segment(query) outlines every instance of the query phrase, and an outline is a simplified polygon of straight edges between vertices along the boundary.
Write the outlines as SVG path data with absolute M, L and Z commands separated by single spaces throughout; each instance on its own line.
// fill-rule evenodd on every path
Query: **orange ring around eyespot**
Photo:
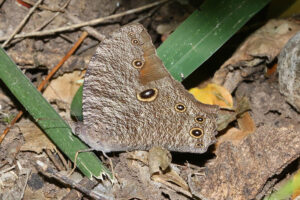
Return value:
M 201 141 L 202 142 L 197 142 L 195 145 L 196 148 L 200 148 L 203 147 L 203 142 Z
M 182 103 L 177 103 L 177 105 L 176 103 L 174 107 L 177 112 L 181 112 L 182 113 L 186 111 L 186 106 Z M 184 107 L 182 109 L 178 107 L 180 106 Z
M 138 39 L 135 38 L 131 40 L 131 43 L 134 45 L 139 45 L 140 43 Z
M 195 122 L 199 123 L 200 124 L 204 123 L 205 119 L 205 118 L 201 116 L 197 116 L 196 118 L 195 116 Z M 201 121 L 197 120 L 197 118 L 201 118 L 203 120 Z
M 193 128 L 190 130 L 190 134 L 193 138 L 197 138 L 197 139 L 202 137 L 204 133 L 203 129 L 199 128 Z M 195 135 L 195 133 L 192 133 L 195 131 L 199 131 L 202 133 L 199 135 Z
M 139 101 L 148 102 L 154 101 L 157 97 L 158 95 L 158 89 L 156 88 L 151 88 L 146 90 L 145 90 L 137 94 L 137 98 Z M 149 92 L 147 91 L 152 92 L 153 92 L 153 96 L 151 93 L 151 96 L 147 97 L 142 97 L 143 93 Z
M 132 62 L 133 67 L 137 68 L 138 69 L 139 69 L 143 67 L 144 63 L 143 61 L 138 59 L 134 59 Z M 136 63 L 139 62 L 142 64 L 140 66 Z

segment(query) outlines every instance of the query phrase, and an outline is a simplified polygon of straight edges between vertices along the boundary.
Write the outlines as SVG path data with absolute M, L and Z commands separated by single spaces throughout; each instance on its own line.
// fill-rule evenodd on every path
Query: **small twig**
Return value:
M 61 60 L 51 71 L 42 83 L 41 82 L 37 89 L 40 91 L 41 91 L 48 82 L 53 76 L 56 72 L 64 63 L 75 51 L 87 36 L 88 34 L 87 32 L 83 32 L 81 36 L 78 40 L 73 46 L 70 50 Z M 8 127 L 7 126 L 3 133 L 0 137 L 0 145 L 6 135 L 9 131 L 10 129 L 18 120 L 23 114 L 23 111 L 19 111 L 19 112 L 16 117 L 12 120 Z
M 72 170 L 68 173 L 67 177 L 71 176 L 75 170 L 77 166 L 77 160 L 79 153 L 90 152 L 95 150 L 91 148 L 86 149 L 80 150 L 75 153 L 74 160 L 74 164 Z
M 67 195 L 62 198 L 62 200 L 81 200 L 83 195 L 78 191 L 76 189 L 72 189 Z M 90 180 L 86 177 L 85 177 L 78 183 L 89 190 L 92 190 L 97 184 L 97 182 L 96 181 L 92 181 Z
M 28 170 L 26 174 L 26 180 L 25 178 L 24 186 L 21 193 L 20 200 L 22 200 L 25 192 L 26 187 L 28 183 L 29 175 L 31 174 L 31 170 Z
M 74 41 L 73 40 L 73 39 L 67 35 L 63 33 L 60 33 L 59 36 L 64 39 L 68 42 L 72 44 L 76 42 Z
M 3 132 L 1 136 L 0 137 L 0 145 L 6 135 L 9 131 L 12 126 L 16 123 L 23 114 L 23 111 L 21 110 L 10 123 Z
M 52 70 L 41 84 L 39 85 L 38 90 L 41 91 L 48 82 L 50 79 L 58 70 L 65 62 L 75 51 L 80 45 L 83 41 L 88 35 L 88 33 L 87 32 L 83 32 L 81 36 L 74 45 L 71 49 L 65 56 Z
M 64 168 L 53 155 L 51 151 L 52 150 L 46 149 L 45 151 L 48 156 L 53 163 L 56 168 L 60 171 L 63 171 L 64 169 Z
M 157 7 L 153 9 L 149 11 L 149 12 L 144 15 L 133 21 L 131 22 L 136 23 L 137 23 L 147 18 L 152 16 L 154 12 L 158 10 L 159 7 Z
M 142 11 L 169 1 L 170 0 L 162 0 L 155 2 L 141 7 L 125 11 L 125 12 L 120 13 L 105 17 L 95 19 L 90 21 L 72 25 L 70 26 L 62 27 L 50 30 L 48 30 L 37 32 L 24 33 L 15 35 L 14 39 L 15 38 L 20 38 L 37 36 L 41 36 L 52 35 L 61 32 L 66 31 L 70 31 L 86 26 L 92 26 L 97 25 L 105 21 L 112 19 L 118 18 L 127 15 Z M 1 36 L 0 41 L 2 41 L 4 40 L 8 37 L 6 36 L 2 37 Z
M 101 34 L 95 29 L 89 26 L 81 28 L 90 34 L 89 35 L 93 36 L 95 38 L 100 41 L 104 40 L 105 39 L 105 35 Z M 82 20 L 81 20 L 75 16 L 70 13 L 71 12 L 66 12 L 66 16 L 74 23 L 82 23 Z
M 103 150 L 102 153 L 106 159 L 108 159 L 110 164 L 113 177 L 113 180 L 115 180 L 115 176 L 114 169 L 112 161 L 113 160 L 109 157 L 107 155 Z
M 60 151 L 57 151 L 57 153 L 60 159 L 64 165 L 68 172 L 69 169 L 69 166 L 66 160 L 63 155 L 62 155 Z
M 0 165 L 0 169 L 9 163 L 7 160 L 5 160 L 1 162 Z
M 193 195 L 188 191 L 176 185 L 164 180 L 160 180 L 159 182 L 167 186 L 166 188 L 174 191 L 179 192 L 189 197 L 193 197 Z
M 56 12 L 50 19 L 41 25 L 41 26 L 34 30 L 34 32 L 41 30 L 55 19 L 61 12 Z M 66 7 L 67 7 L 71 0 L 69 0 L 61 7 L 63 8 L 61 8 L 63 12 Z
M 12 166 L 1 171 L 0 170 L 0 174 L 3 174 L 15 168 L 17 166 L 15 165 Z
M 85 46 L 84 46 L 80 49 L 77 51 L 76 51 L 75 55 L 79 55 L 89 49 L 94 47 L 98 45 L 100 43 L 98 41 L 95 41 L 91 42 L 91 44 L 89 44 Z
M 37 161 L 36 164 L 37 164 L 36 166 L 37 170 L 45 176 L 49 178 L 53 178 L 60 182 L 70 186 L 73 188 L 74 188 L 88 196 L 97 199 L 112 199 L 108 196 L 107 196 L 104 194 L 97 193 L 90 190 L 80 184 L 75 182 L 67 177 L 62 175 L 52 168 L 48 166 L 44 163 L 40 161 Z
M 4 48 L 14 37 L 21 29 L 27 21 L 37 7 L 43 0 L 38 0 L 35 4 L 29 11 L 22 21 L 21 22 L 17 27 L 15 30 L 2 45 L 2 48 Z
M 45 10 L 56 12 L 64 12 L 63 8 L 51 8 L 47 6 L 43 5 L 39 5 L 38 8 Z M 36 3 L 35 2 L 28 0 L 23 0 L 24 2 L 32 6 Z
M 0 8 L 1 8 L 3 4 L 5 1 L 6 0 L 0 0 Z

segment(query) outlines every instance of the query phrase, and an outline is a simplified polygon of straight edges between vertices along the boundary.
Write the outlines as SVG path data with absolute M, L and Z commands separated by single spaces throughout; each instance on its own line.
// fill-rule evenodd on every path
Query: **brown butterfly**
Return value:
M 205 152 L 210 144 L 215 143 L 216 125 L 216 116 L 219 109 L 217 106 L 212 106 L 200 103 L 189 93 L 185 90 L 181 83 L 172 78 L 157 55 L 155 48 L 148 33 L 142 25 L 138 24 L 132 24 L 123 27 L 119 30 L 111 34 L 111 37 L 101 42 L 90 62 L 85 78 L 83 92 L 83 127 L 79 137 L 94 149 L 106 152 L 116 151 L 145 150 L 149 149 L 154 146 L 161 146 L 171 151 L 201 153 Z

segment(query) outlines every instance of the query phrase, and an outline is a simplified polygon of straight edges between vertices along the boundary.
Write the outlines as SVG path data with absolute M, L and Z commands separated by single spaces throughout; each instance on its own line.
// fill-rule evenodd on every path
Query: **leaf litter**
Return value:
M 219 101 L 230 108 L 234 107 L 237 97 L 246 96 L 249 100 L 251 109 L 219 134 L 218 142 L 207 154 L 190 156 L 183 154 L 172 154 L 173 162 L 168 164 L 170 177 L 166 177 L 160 167 L 156 168 L 156 180 L 162 179 L 172 185 L 155 182 L 151 179 L 147 157 L 148 152 L 137 152 L 114 154 L 109 155 L 112 161 L 115 176 L 118 181 L 113 187 L 112 193 L 119 198 L 164 199 L 189 199 L 191 194 L 195 197 L 211 199 L 243 199 L 262 198 L 274 185 L 287 175 L 283 170 L 299 157 L 300 150 L 299 141 L 299 114 L 286 101 L 279 91 L 276 75 L 265 77 L 266 64 L 274 60 L 290 37 L 299 30 L 299 25 L 292 20 L 274 20 L 246 40 L 231 58 L 224 64 L 211 81 L 220 84 L 207 90 L 211 93 L 223 95 L 214 95 L 206 101 L 214 102 Z M 24 192 L 24 199 L 42 198 L 60 199 L 68 193 L 67 186 L 62 187 L 60 183 L 54 181 L 50 183 L 39 174 L 32 164 L 37 160 L 41 160 L 48 164 L 54 166 L 45 153 L 44 149 L 55 149 L 48 139 L 42 136 L 40 131 L 26 119 L 22 119 L 18 126 L 12 129 L 10 134 L 1 144 L 1 189 L 3 199 L 13 198 L 13 192 L 20 196 L 24 185 L 28 184 Z M 69 39 L 76 37 L 77 33 L 66 33 L 66 35 L 49 39 L 39 40 L 26 39 L 17 43 L 8 50 L 13 59 L 17 61 L 30 76 L 36 81 L 41 80 L 45 73 L 45 69 L 58 62 L 50 59 L 56 59 L 62 47 L 69 45 Z M 74 55 L 66 64 L 68 70 L 62 72 L 61 76 L 52 82 L 45 93 L 62 116 L 69 116 L 68 106 L 63 106 L 57 102 L 69 105 L 77 86 L 76 81 L 80 78 L 81 72 L 72 72 L 76 69 L 83 69 L 92 54 L 93 50 L 88 50 L 80 55 Z M 154 23 L 147 20 L 142 21 L 145 26 L 168 24 L 160 19 L 167 13 L 164 9 L 171 9 L 167 7 L 152 16 Z M 15 19 L 9 19 L 8 24 L 13 24 L 12 20 L 18 21 L 25 12 L 24 8 L 16 7 L 9 0 L 2 8 L 19 13 Z M 78 13 L 80 8 L 86 13 L 92 10 L 88 16 L 92 18 L 97 14 L 92 5 L 85 5 L 72 3 L 70 7 Z M 121 8 L 105 5 L 106 16 Z M 27 169 L 31 171 L 26 184 L 26 175 L 19 173 L 20 169 Z M 26 29 L 36 26 L 37 21 L 31 20 L 29 25 Z M 8 105 L 7 98 L 0 98 L 1 105 Z M 50 25 L 54 27 L 66 19 L 62 18 Z M 15 165 L 16 166 L 7 172 L 3 171 L 8 165 Z M 16 108 L 9 102 L 9 112 L 13 112 Z M 202 89 L 194 88 L 200 97 L 208 93 L 198 93 Z M 48 16 L 50 11 L 42 11 L 44 16 Z M 291 25 L 293 33 L 279 30 L 289 30 Z M 10 96 L 2 91 L 0 95 Z M 6 123 L 2 122 L 0 131 Z M 259 70 L 250 70 L 258 66 Z M 158 164 L 165 161 L 158 159 Z M 123 24 L 129 20 L 124 18 Z M 159 37 L 153 33 L 154 39 Z M 131 16 L 138 18 L 139 14 Z M 86 43 L 91 43 L 90 38 Z M 227 77 L 239 77 L 233 79 Z M 220 89 L 221 86 L 228 89 Z M 238 75 L 234 74 L 239 71 Z

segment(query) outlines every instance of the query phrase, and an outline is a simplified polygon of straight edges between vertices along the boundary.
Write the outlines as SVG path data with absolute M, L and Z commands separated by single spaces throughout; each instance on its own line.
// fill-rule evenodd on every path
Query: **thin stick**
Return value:
M 83 41 L 88 35 L 88 33 L 84 31 L 81 36 L 71 49 L 60 61 L 51 71 L 42 83 L 38 86 L 38 90 L 41 91 L 48 82 L 50 79 L 64 63 L 75 51 L 80 45 Z
M 25 190 L 28 183 L 29 177 L 31 173 L 31 170 L 28 170 L 26 174 L 26 177 L 23 188 L 22 190 L 20 199 L 22 200 L 24 196 Z
M 81 28 L 90 34 L 89 35 L 93 36 L 95 38 L 100 41 L 104 40 L 105 39 L 105 35 L 104 35 L 100 33 L 95 29 L 92 27 L 89 26 Z M 70 13 L 71 12 L 66 12 L 66 14 L 69 20 L 70 20 L 74 23 L 82 23 L 82 20 L 81 20 L 75 16 Z
M 51 8 L 47 6 L 41 5 L 39 5 L 38 8 L 45 10 L 56 12 L 64 12 L 63 8 Z M 27 0 L 23 0 L 24 2 L 32 6 L 36 3 L 35 2 Z
M 142 11 L 169 1 L 170 0 L 161 0 L 156 2 L 143 6 L 120 13 L 105 17 L 101 18 L 99 18 L 86 22 L 75 24 L 70 26 L 62 27 L 55 29 L 42 31 L 36 32 L 24 33 L 16 35 L 15 34 L 15 38 L 20 38 L 38 36 L 53 35 L 53 34 L 65 31 L 70 31 L 86 26 L 92 26 L 97 25 L 105 21 L 112 19 L 118 18 L 127 15 Z M 0 41 L 6 40 L 5 39 L 8 37 L 6 36 L 2 37 L 1 36 Z
M 151 10 L 146 14 L 137 19 L 133 21 L 133 23 L 137 23 L 153 15 L 153 14 L 157 9 L 158 11 L 158 7 L 155 8 Z
M 52 153 L 50 149 L 46 149 L 45 151 L 48 156 L 53 163 L 56 168 L 60 171 L 64 170 L 64 168 L 61 164 L 61 162 L 60 164 L 56 158 Z
M 56 12 L 50 19 L 41 25 L 41 26 L 34 30 L 34 31 L 38 31 L 42 29 L 54 20 L 61 12 Z M 61 10 L 62 8 L 63 12 L 66 7 L 67 7 L 71 0 L 69 0 L 62 6 Z
M 94 150 L 95 149 L 89 148 L 88 149 L 80 150 L 75 153 L 74 161 L 74 165 L 72 169 L 67 175 L 67 177 L 71 176 L 76 169 L 77 165 L 77 160 L 79 153 L 90 152 Z
M 79 192 L 75 189 L 72 189 L 68 194 L 64 196 L 61 200 L 79 200 L 83 199 L 83 194 Z M 90 180 L 86 177 L 82 178 L 78 184 L 79 184 L 89 190 L 91 190 L 98 184 L 97 181 L 92 181 Z
M 178 186 L 167 181 L 160 179 L 162 180 L 157 181 L 167 186 L 166 188 L 174 191 L 179 192 L 187 196 L 192 198 L 193 196 L 190 192 Z
M 6 0 L 1 0 L 0 3 L 0 8 L 1 8 L 3 4 L 5 1 Z
M 2 45 L 2 48 L 4 48 L 14 37 L 21 29 L 27 21 L 37 7 L 43 0 L 38 0 L 35 4 L 29 11 L 22 21 L 21 22 L 17 27 L 15 30 Z
M 42 29 L 54 20 L 61 12 L 56 12 L 49 20 L 45 22 L 39 27 L 33 30 L 36 31 L 40 31 Z M 68 0 L 62 7 L 61 9 L 65 9 L 71 0 Z M 20 38 L 18 39 L 17 39 L 13 42 L 17 42 L 16 43 L 22 40 L 24 38 Z M 31 5 L 35 4 L 33 3 L 31 4 L 29 5 Z M 26 3 L 29 3 L 27 2 L 23 1 Z
M 63 155 L 62 155 L 60 151 L 57 151 L 57 153 L 60 159 L 64 165 L 68 172 L 69 168 L 68 163 L 67 162 Z
M 40 92 L 52 77 L 55 73 L 63 64 L 75 51 L 87 36 L 88 34 L 87 32 L 83 32 L 81 36 L 71 49 L 61 60 L 51 71 L 42 83 L 41 82 L 39 86 L 38 85 L 38 89 Z M 7 127 L 6 128 L 3 133 L 0 137 L 0 145 L 6 135 L 9 131 L 10 129 L 18 120 L 23 114 L 23 111 L 19 111 L 19 112 L 16 117 L 12 120 L 9 126 Z
M 21 110 L 10 123 L 9 126 L 5 127 L 7 128 L 5 129 L 0 137 L 0 145 L 6 135 L 9 131 L 12 126 L 16 123 L 23 114 L 23 111 Z
M 15 168 L 17 166 L 15 165 L 12 166 L 1 171 L 0 170 L 0 174 L 3 174 Z
M 93 42 L 88 45 L 87 45 L 83 47 L 77 51 L 76 51 L 75 55 L 79 55 L 89 49 L 94 47 L 98 45 L 100 43 L 97 41 L 93 41 Z
M 80 184 L 75 182 L 67 177 L 62 175 L 52 168 L 44 163 L 38 160 L 35 165 L 38 171 L 48 178 L 53 178 L 61 182 L 74 188 L 88 196 L 93 198 L 96 199 L 111 199 L 110 197 L 105 195 L 106 194 L 95 193 L 97 192 L 92 191 L 84 186 L 83 186 Z

